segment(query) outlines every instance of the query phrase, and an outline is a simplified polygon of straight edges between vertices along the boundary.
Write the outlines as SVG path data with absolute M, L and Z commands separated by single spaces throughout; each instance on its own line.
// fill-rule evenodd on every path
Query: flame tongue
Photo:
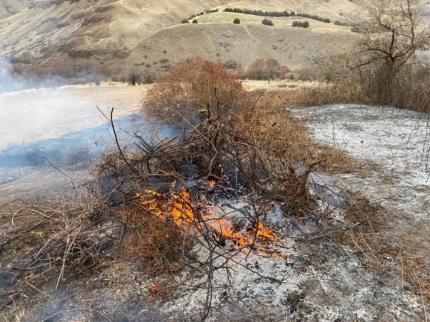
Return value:
M 274 232 L 267 228 L 260 222 L 252 229 L 246 232 L 236 230 L 232 221 L 224 217 L 220 218 L 216 216 L 214 211 L 205 211 L 200 221 L 193 209 L 191 202 L 190 194 L 187 190 L 183 189 L 179 193 L 167 194 L 162 194 L 153 190 L 146 190 L 143 195 L 138 196 L 139 202 L 147 208 L 147 210 L 164 221 L 173 220 L 176 226 L 183 228 L 188 228 L 196 227 L 201 228 L 205 226 L 218 235 L 222 239 L 231 241 L 237 247 L 241 249 L 246 248 L 252 248 L 261 254 L 271 256 L 272 252 L 269 251 L 268 246 L 273 245 L 280 246 L 282 244 L 277 237 Z
M 141 204 L 145 206 L 150 212 L 165 221 L 171 219 L 173 220 L 175 224 L 179 227 L 190 225 L 196 219 L 190 203 L 190 197 L 189 192 L 184 189 L 178 194 L 173 194 L 173 202 L 170 202 L 168 197 L 153 190 L 145 190 L 144 195 L 139 195 L 138 198 Z

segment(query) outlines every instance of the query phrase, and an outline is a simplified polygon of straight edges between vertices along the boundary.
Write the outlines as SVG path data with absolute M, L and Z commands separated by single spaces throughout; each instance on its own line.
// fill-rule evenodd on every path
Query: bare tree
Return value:
M 428 28 L 423 23 L 417 0 L 379 0 L 377 6 L 371 8 L 365 18 L 354 23 L 354 28 L 361 36 L 353 53 L 352 68 L 358 71 L 362 80 L 371 91 L 376 92 L 378 101 L 386 103 L 391 95 L 399 73 L 408 66 L 415 61 L 417 51 L 429 49 L 430 35 Z

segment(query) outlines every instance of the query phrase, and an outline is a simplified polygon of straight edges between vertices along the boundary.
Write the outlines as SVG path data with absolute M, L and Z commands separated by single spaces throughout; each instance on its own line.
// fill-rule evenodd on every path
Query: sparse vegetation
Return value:
M 198 20 L 197 19 L 193 19 L 192 23 L 194 24 L 198 24 Z
M 293 21 L 292 25 L 293 27 L 297 27 L 308 28 L 310 25 L 308 21 Z
M 282 101 L 283 106 L 294 107 L 292 108 L 301 107 L 306 107 L 342 103 L 370 103 L 358 86 L 356 87 L 350 86 L 346 87 L 335 84 L 321 84 L 315 87 L 298 87 L 278 93 L 278 99 Z
M 265 25 L 270 26 L 274 26 L 273 21 L 266 18 L 262 20 L 262 24 Z
M 352 52 L 335 58 L 326 70 L 326 78 L 337 83 L 358 88 L 368 101 L 379 104 L 410 108 L 428 111 L 430 99 L 428 95 L 429 82 L 418 77 L 424 67 L 420 66 L 416 56 L 417 51 L 428 49 L 430 44 L 430 35 L 420 20 L 420 13 L 417 8 L 416 3 L 412 0 L 403 0 L 390 6 L 378 6 L 370 11 L 367 18 L 354 22 L 354 28 L 361 35 Z
M 289 12 L 285 10 L 286 11 L 267 11 L 247 9 L 235 8 L 226 8 L 225 7 L 224 12 L 228 12 L 245 14 L 258 16 L 271 17 L 287 17 L 298 16 L 315 20 L 326 23 L 330 23 L 332 21 L 328 18 L 326 18 L 315 15 L 304 13 L 297 13 L 293 11 Z
M 240 24 L 241 23 L 239 18 L 235 18 L 233 21 L 234 24 Z
M 183 24 L 188 24 L 189 22 L 189 20 L 188 19 L 184 19 L 180 22 Z
M 298 16 L 315 20 L 326 23 L 330 23 L 332 21 L 328 18 L 324 18 L 317 15 L 313 15 L 304 13 L 297 13 L 296 16 Z

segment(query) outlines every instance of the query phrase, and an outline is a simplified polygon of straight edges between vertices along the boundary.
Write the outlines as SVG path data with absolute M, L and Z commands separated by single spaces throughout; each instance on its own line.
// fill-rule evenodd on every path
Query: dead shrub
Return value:
M 402 71 L 392 83 L 391 86 L 391 96 L 386 99 L 385 104 L 392 105 L 401 108 L 405 108 L 415 110 L 422 112 L 430 112 L 430 81 L 427 79 L 420 79 L 420 73 L 422 69 L 416 68 L 414 69 L 409 69 Z M 428 73 L 428 69 L 422 68 L 425 69 Z M 375 102 L 379 102 L 376 99 Z M 377 77 L 383 76 L 381 75 Z
M 177 169 L 179 164 L 192 162 L 192 166 L 199 168 L 199 175 L 218 176 L 228 175 L 237 184 L 242 185 L 272 200 L 284 202 L 297 213 L 306 213 L 313 205 L 307 193 L 307 177 L 318 162 L 310 157 L 305 147 L 311 146 L 311 142 L 299 121 L 295 120 L 281 111 L 280 107 L 268 100 L 260 101 L 264 94 L 260 93 L 249 94 L 243 90 L 240 82 L 218 65 L 198 59 L 194 59 L 173 68 L 166 77 L 153 87 L 147 96 L 146 111 L 150 116 L 156 116 L 166 122 L 183 128 L 187 131 L 183 140 L 187 143 L 182 148 L 182 154 L 169 162 Z M 296 168 L 303 166 L 306 170 L 300 174 Z
M 377 6 L 369 8 L 365 19 L 355 21 L 354 25 L 360 32 L 361 36 L 352 51 L 351 64 L 352 70 L 359 74 L 362 83 L 367 84 L 368 93 L 380 104 L 390 104 L 395 96 L 403 77 L 408 68 L 416 62 L 416 52 L 428 50 L 430 45 L 430 33 L 423 19 L 424 15 L 416 0 L 400 0 L 391 2 L 378 1 Z
M 167 122 L 184 128 L 188 128 L 205 118 L 220 118 L 224 120 L 234 110 L 239 108 L 245 93 L 239 80 L 219 65 L 196 58 L 174 66 L 169 71 L 166 76 L 160 79 L 149 92 L 144 103 L 145 107 L 144 111 L 151 117 L 156 117 Z
M 148 288 L 150 293 L 150 297 L 153 301 L 160 300 L 166 300 L 175 292 L 176 288 L 176 284 L 171 282 L 173 280 L 157 278 L 152 284 L 150 284 Z
M 254 62 L 248 67 L 244 76 L 249 79 L 263 80 L 280 79 L 284 79 L 290 71 L 288 67 L 280 65 L 280 63 L 274 59 L 259 59 Z
M 253 118 L 242 126 L 248 127 L 247 133 L 253 137 L 252 142 L 258 142 L 260 148 L 268 152 L 267 153 L 283 160 L 288 160 L 288 163 L 292 166 L 299 164 L 310 164 L 319 162 L 318 167 L 331 173 L 342 173 L 361 170 L 364 166 L 351 158 L 341 151 L 330 147 L 318 144 L 314 142 L 304 122 L 294 117 L 288 111 L 284 111 L 286 106 L 311 106 L 321 104 L 321 100 L 327 103 L 343 99 L 341 96 L 335 95 L 328 97 L 318 94 L 321 89 L 300 88 L 287 91 L 267 92 L 260 97 L 259 102 L 252 114 Z M 262 95 L 256 92 L 252 95 Z
M 387 69 L 385 65 L 370 65 L 360 69 L 352 68 L 351 56 L 345 55 L 341 56 L 333 57 L 331 61 L 324 69 L 323 73 L 326 80 L 331 88 L 331 92 L 321 93 L 322 97 L 334 94 L 333 89 L 344 97 L 346 103 L 358 103 L 378 105 L 388 105 L 400 108 L 405 108 L 422 112 L 430 112 L 430 81 L 427 76 L 429 71 L 428 67 L 417 64 L 413 65 L 405 66 L 400 70 L 388 81 Z
M 370 8 L 364 18 L 359 16 L 353 24 L 354 29 L 359 32 L 359 37 L 351 52 L 334 58 L 333 62 L 327 68 L 326 78 L 337 83 L 339 87 L 344 88 L 352 85 L 360 88 L 363 100 L 378 105 L 389 105 L 401 108 L 406 108 L 429 112 L 429 104 L 428 89 L 430 85 L 428 81 L 421 78 L 420 62 L 417 52 L 428 50 L 430 43 L 429 31 L 424 22 L 423 13 L 415 0 L 400 0 L 387 3 L 378 0 L 378 5 Z

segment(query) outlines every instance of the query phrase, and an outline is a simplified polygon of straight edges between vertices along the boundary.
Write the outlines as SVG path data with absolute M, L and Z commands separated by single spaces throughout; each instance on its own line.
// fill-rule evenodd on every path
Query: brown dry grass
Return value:
M 300 106 L 299 101 L 302 106 L 314 105 L 315 101 L 313 97 L 309 98 L 308 91 L 314 93 L 316 98 L 319 96 L 315 93 L 321 89 L 307 88 L 299 88 L 301 89 L 288 90 L 273 92 L 262 92 L 256 91 L 251 94 L 254 101 L 258 100 L 253 116 L 252 121 L 243 125 L 254 139 L 260 143 L 262 148 L 267 150 L 269 154 L 286 160 L 289 160 L 290 164 L 309 163 L 319 162 L 318 167 L 324 171 L 331 173 L 347 173 L 353 171 L 364 171 L 370 167 L 350 157 L 340 150 L 324 145 L 319 144 L 314 141 L 311 136 L 305 122 L 294 117 L 284 108 L 288 106 Z
M 421 298 L 423 320 L 427 321 L 427 313 L 426 308 L 430 302 L 430 274 L 429 269 L 424 262 L 424 257 L 405 251 L 400 239 L 402 238 L 391 232 L 389 223 L 391 214 L 380 206 L 372 204 L 368 199 L 356 193 L 351 193 L 351 199 L 344 211 L 345 218 L 350 222 L 361 224 L 356 227 L 346 231 L 334 238 L 336 242 L 344 244 L 358 251 L 364 256 L 369 267 L 384 273 L 394 273 L 394 276 L 398 277 L 402 288 L 409 288 Z
M 174 274 L 180 271 L 184 266 L 183 259 L 192 243 L 190 238 L 172 222 L 163 221 L 145 209 L 136 205 L 136 207 L 128 207 L 124 209 L 120 209 L 117 214 L 122 221 L 126 222 L 128 233 L 124 244 L 129 259 L 137 259 L 142 272 L 146 275 L 155 276 Z
M 357 87 L 349 86 L 351 87 L 343 87 L 331 84 L 326 84 L 322 83 L 317 86 L 306 86 L 306 85 L 294 88 L 272 92 L 270 94 L 274 100 L 278 100 L 283 107 L 294 108 L 306 107 L 340 103 L 370 103 L 365 97 L 362 91 Z

